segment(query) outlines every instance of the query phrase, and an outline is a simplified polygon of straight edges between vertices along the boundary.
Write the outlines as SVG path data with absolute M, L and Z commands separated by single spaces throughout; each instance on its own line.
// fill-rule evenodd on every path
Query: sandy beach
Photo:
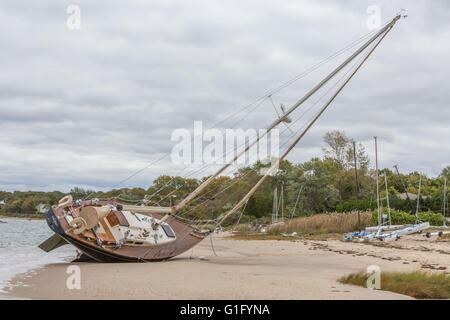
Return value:
M 52 264 L 15 277 L 5 289 L 8 297 L 14 297 L 38 299 L 236 299 L 411 299 L 410 297 L 380 290 L 374 290 L 338 283 L 337 279 L 352 272 L 365 271 L 368 265 L 378 265 L 382 272 L 422 270 L 450 272 L 450 242 L 426 239 L 420 235 L 406 237 L 388 245 L 381 243 L 368 244 L 358 243 L 345 243 L 338 240 L 325 241 L 294 239 L 290 241 L 264 240 L 232 240 L 225 234 L 215 235 L 213 237 L 215 256 L 209 238 L 193 249 L 178 257 L 165 262 L 121 264 L 72 263 L 79 266 L 81 271 L 81 290 L 68 290 L 66 284 L 68 263 Z

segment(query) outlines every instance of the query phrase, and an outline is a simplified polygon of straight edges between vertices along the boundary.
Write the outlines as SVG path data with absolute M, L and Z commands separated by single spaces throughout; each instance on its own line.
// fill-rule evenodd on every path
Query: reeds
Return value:
M 348 213 L 336 213 L 338 212 L 318 214 L 308 217 L 303 217 L 297 218 L 285 223 L 285 225 L 278 225 L 271 228 L 270 233 L 278 234 L 284 232 L 290 233 L 294 232 L 301 233 L 343 233 L 357 231 L 358 229 L 358 214 L 356 210 Z M 371 225 L 372 214 L 370 211 L 360 212 L 361 222 L 361 229 Z

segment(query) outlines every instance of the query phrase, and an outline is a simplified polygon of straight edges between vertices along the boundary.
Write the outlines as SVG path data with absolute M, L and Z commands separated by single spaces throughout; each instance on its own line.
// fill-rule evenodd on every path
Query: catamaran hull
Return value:
M 190 226 L 172 217 L 166 220 L 176 234 L 176 239 L 169 243 L 158 244 L 151 246 L 131 246 L 123 245 L 119 247 L 99 245 L 95 240 L 86 238 L 81 235 L 77 235 L 70 231 L 71 228 L 64 217 L 64 211 L 60 208 L 54 205 L 48 212 L 46 218 L 48 224 L 50 228 L 67 242 L 92 259 L 98 262 L 141 262 L 162 261 L 176 256 L 188 250 L 197 244 L 207 236 Z

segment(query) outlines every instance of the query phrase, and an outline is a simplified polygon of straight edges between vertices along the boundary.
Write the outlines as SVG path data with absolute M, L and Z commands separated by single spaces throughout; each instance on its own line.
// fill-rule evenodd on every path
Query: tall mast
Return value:
M 422 176 L 423 175 L 419 174 L 420 178 L 419 179 L 419 186 L 418 190 L 417 199 L 416 211 L 415 215 L 416 219 L 415 223 L 417 224 L 418 220 L 418 215 L 420 203 L 420 196 L 422 180 Z
M 257 137 L 257 139 L 238 154 L 232 160 L 226 164 L 214 174 L 199 186 L 196 189 L 177 205 L 172 208 L 172 213 L 177 213 L 201 192 L 208 185 L 217 177 L 234 163 L 239 158 L 246 153 L 249 149 L 255 145 L 274 128 L 282 122 L 286 121 L 287 117 L 331 79 L 353 60 L 381 35 L 392 28 L 395 23 L 401 18 L 400 14 L 378 32 L 346 60 L 334 70 L 325 78 L 298 101 L 281 117 L 276 120 L 268 127 L 264 133 Z
M 312 126 L 325 111 L 332 102 L 353 77 L 373 52 L 388 33 L 392 28 L 395 23 L 402 16 L 398 15 L 389 25 L 390 26 L 381 37 L 374 46 L 368 53 L 346 80 L 312 120 L 299 136 L 289 147 L 283 154 L 266 172 L 251 190 L 247 193 L 248 194 L 232 208 L 216 225 L 216 227 L 221 225 L 228 217 L 239 209 L 254 193 L 269 175 L 278 167 L 280 162 L 285 159 L 289 152 L 293 149 L 309 130 Z
M 356 200 L 357 204 L 358 220 L 358 230 L 360 233 L 361 229 L 360 219 L 359 200 L 359 188 L 358 179 L 357 168 L 356 149 L 356 144 L 354 140 L 353 142 L 353 151 L 355 171 L 355 182 Z
M 274 194 L 273 209 L 272 222 L 277 221 L 278 217 L 278 198 L 277 193 L 278 187 L 276 186 L 274 190 Z
M 281 185 L 281 196 L 280 194 L 281 200 L 280 198 L 281 202 L 281 210 L 282 222 L 284 219 L 284 193 L 283 182 Z
M 293 210 L 291 212 L 290 216 L 290 220 L 292 220 L 293 216 L 294 216 L 297 205 L 303 188 L 303 184 L 300 188 L 299 192 L 298 193 L 297 197 Z
M 444 198 L 443 215 L 443 226 L 446 227 L 446 209 L 448 209 L 447 206 L 446 195 L 447 183 L 447 179 L 448 178 L 444 177 Z
M 378 221 L 378 226 L 381 226 L 381 215 L 380 208 L 379 189 L 379 183 L 378 166 L 378 162 L 377 143 L 377 138 L 376 136 L 374 137 L 375 143 L 375 149 L 376 167 L 376 185 L 377 199 L 377 203 Z
M 413 205 L 409 196 L 409 194 L 406 186 L 399 172 L 398 167 L 397 165 L 394 165 L 394 167 L 396 170 L 397 174 L 399 177 L 403 187 L 406 194 L 406 196 L 410 205 L 411 209 L 411 214 L 415 213 L 414 212 L 414 210 Z
M 386 191 L 386 196 L 388 211 L 388 217 L 389 225 L 391 225 L 391 213 L 390 209 L 389 196 L 387 180 L 387 176 L 386 174 L 384 175 Z

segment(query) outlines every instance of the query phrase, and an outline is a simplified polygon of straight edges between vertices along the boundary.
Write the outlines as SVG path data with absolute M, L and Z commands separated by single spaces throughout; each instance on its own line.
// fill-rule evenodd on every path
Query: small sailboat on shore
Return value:
M 420 194 L 421 190 L 422 176 L 420 176 L 418 189 L 416 209 L 415 212 L 415 223 L 411 225 L 390 225 L 390 214 L 389 201 L 387 200 L 388 206 L 389 217 L 388 224 L 382 222 L 380 207 L 378 207 L 378 217 L 379 225 L 374 227 L 367 227 L 365 231 L 367 233 L 361 237 L 360 241 L 369 241 L 375 239 L 377 239 L 385 242 L 389 242 L 397 240 L 402 236 L 414 234 L 421 233 L 425 230 L 431 228 L 430 222 L 423 222 L 419 221 L 418 215 L 420 206 Z M 388 199 L 387 184 L 387 180 L 385 176 L 385 178 L 387 199 Z M 407 190 L 403 182 L 402 180 L 403 187 Z M 385 231 L 393 231 L 387 234 Z M 395 167 L 398 173 L 397 165 Z
M 290 108 L 286 111 L 265 130 L 264 134 L 260 135 L 242 151 L 177 204 L 173 206 L 167 207 L 129 205 L 114 199 L 92 199 L 76 200 L 69 195 L 60 200 L 58 204 L 53 206 L 47 213 L 47 223 L 55 234 L 39 247 L 47 252 L 67 243 L 72 244 L 86 256 L 96 261 L 103 262 L 143 262 L 164 260 L 178 255 L 192 248 L 204 239 L 245 204 L 271 173 L 278 169 L 279 164 L 286 157 L 305 135 L 367 60 L 396 23 L 403 16 L 399 14 L 372 36 L 348 58 Z M 294 140 L 282 154 L 260 178 L 257 182 L 239 202 L 230 210 L 218 218 L 213 228 L 209 230 L 200 230 L 195 220 L 185 219 L 183 209 L 204 191 L 207 186 L 212 182 L 265 136 L 280 124 L 290 123 L 289 117 L 295 110 L 332 79 L 347 66 L 351 67 L 340 80 L 341 82 L 337 89 L 309 122 L 298 134 L 293 135 Z

